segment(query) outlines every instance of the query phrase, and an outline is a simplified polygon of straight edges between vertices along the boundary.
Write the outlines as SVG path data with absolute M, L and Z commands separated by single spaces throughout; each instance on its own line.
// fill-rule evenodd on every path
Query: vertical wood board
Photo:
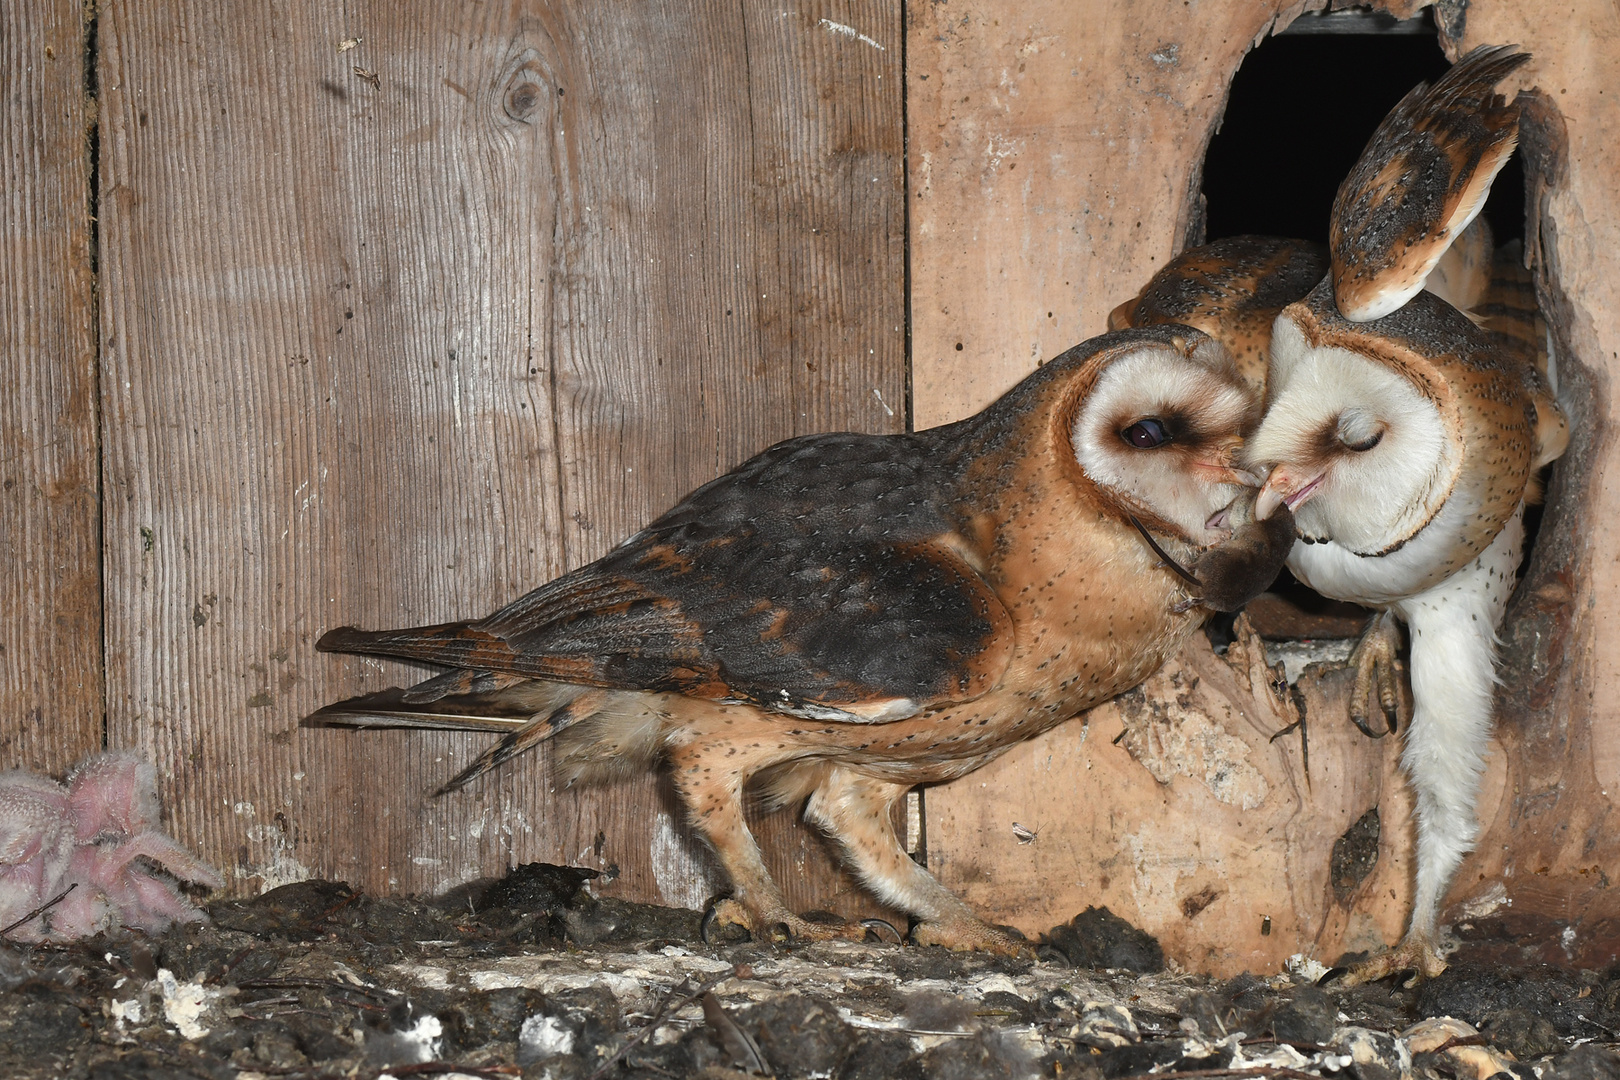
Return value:
M 424 798 L 484 743 L 473 735 L 298 730 L 297 719 L 319 703 L 423 676 L 405 665 L 313 654 L 312 642 L 333 625 L 393 626 L 478 616 L 604 551 L 690 490 L 781 437 L 830 428 L 900 430 L 904 361 L 898 17 L 871 3 L 782 11 L 691 2 L 643 8 L 584 4 L 287 6 L 114 3 L 103 9 L 105 303 L 110 707 L 113 743 L 138 745 L 158 762 L 177 830 L 249 891 L 311 873 L 381 891 L 431 891 L 531 859 L 618 868 L 611 890 L 627 897 L 697 905 L 718 885 L 653 777 L 588 792 L 553 791 L 544 750 L 453 797 Z M 780 815 L 762 824 L 763 839 L 795 903 L 823 907 L 850 885 L 832 873 L 821 843 Z
M 73 0 L 41 0 L 0 8 L 0 349 L 6 360 L 5 394 L 0 395 L 0 637 L 0 767 L 59 772 L 102 744 L 103 712 L 99 491 L 90 182 L 92 112 L 86 111 L 85 36 L 81 4 Z
M 920 429 L 972 414 L 1048 358 L 1105 329 L 1108 310 L 1131 296 L 1182 244 L 1198 189 L 1202 158 L 1240 58 L 1258 37 L 1305 6 L 1274 1 L 1235 8 L 1190 7 L 1174 0 L 1131 0 L 1127 3 L 1026 0 L 1016 4 L 962 2 L 909 4 L 908 116 L 911 145 L 913 370 L 915 422 Z

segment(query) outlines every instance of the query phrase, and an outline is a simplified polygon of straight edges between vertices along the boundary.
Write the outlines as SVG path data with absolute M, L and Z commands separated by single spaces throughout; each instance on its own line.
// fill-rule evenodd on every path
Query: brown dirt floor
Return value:
M 1394 1080 L 1620 1080 L 1620 973 L 1524 967 L 1509 972 L 1458 953 L 1446 974 L 1420 987 L 1315 985 L 1302 977 L 1211 979 L 1166 970 L 1155 942 L 1104 911 L 1089 911 L 1045 936 L 1033 961 L 889 944 L 705 943 L 698 913 L 592 898 L 578 872 L 536 864 L 431 901 L 369 898 L 334 882 L 304 881 L 252 899 L 211 904 L 211 923 L 179 926 L 159 938 L 121 934 L 58 947 L 0 944 L 0 1077 L 171 1080 L 237 1078 L 525 1077 L 564 1080 L 765 1075 L 853 1080 L 1055 1077 L 1108 1080 L 1151 1073 L 1164 1080 L 1267 1076 Z M 1419 1023 L 1443 1015 L 1465 1024 Z

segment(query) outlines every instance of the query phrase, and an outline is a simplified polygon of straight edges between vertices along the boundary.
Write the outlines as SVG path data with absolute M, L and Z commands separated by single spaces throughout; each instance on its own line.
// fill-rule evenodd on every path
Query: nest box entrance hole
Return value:
M 1422 18 L 1404 21 L 1361 11 L 1307 14 L 1248 53 L 1233 81 L 1226 110 L 1206 153 L 1202 173 L 1203 215 L 1203 237 L 1189 237 L 1194 244 L 1241 234 L 1263 234 L 1326 242 L 1329 212 L 1335 192 L 1378 125 L 1398 101 L 1419 82 L 1431 83 L 1449 68 L 1426 9 Z M 1484 212 L 1498 245 L 1524 236 L 1524 179 L 1517 154 L 1496 180 Z

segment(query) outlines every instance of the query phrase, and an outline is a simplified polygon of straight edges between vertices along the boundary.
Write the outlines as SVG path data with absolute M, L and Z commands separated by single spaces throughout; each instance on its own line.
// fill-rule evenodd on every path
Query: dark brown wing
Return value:
M 970 700 L 991 688 L 1011 654 L 1010 617 L 992 590 L 958 552 L 972 548 L 945 513 L 952 486 L 914 436 L 808 436 L 779 445 L 706 486 L 599 561 L 557 579 L 478 622 L 379 632 L 338 629 L 321 638 L 319 649 L 406 657 L 452 667 L 608 688 L 671 692 L 718 701 L 743 701 L 798 715 L 863 723 L 899 719 L 936 702 Z
M 1381 124 L 1336 194 L 1329 223 L 1336 305 L 1351 322 L 1367 321 L 1395 311 L 1422 289 L 1427 275 L 1480 209 L 1494 177 L 1509 158 L 1517 141 L 1518 109 L 1493 91 L 1497 83 L 1531 57 L 1514 46 L 1478 46 L 1431 87 L 1421 84 L 1404 97 Z
M 1220 240 L 1183 252 L 1160 269 L 1138 296 L 1116 308 L 1110 316 L 1110 330 L 1174 323 L 1192 326 L 1219 340 L 1232 355 L 1244 377 L 1258 392 L 1264 389 L 1272 323 L 1283 308 L 1304 297 L 1328 275 L 1329 264 L 1326 247 L 1304 241 L 1245 235 Z

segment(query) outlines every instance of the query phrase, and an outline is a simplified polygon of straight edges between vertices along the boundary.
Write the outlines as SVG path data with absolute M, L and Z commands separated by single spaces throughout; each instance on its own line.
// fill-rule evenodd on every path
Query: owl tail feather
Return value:
M 435 796 L 455 791 L 496 766 L 528 750 L 598 710 L 602 693 L 573 685 L 522 679 L 511 681 L 484 673 L 450 672 L 407 689 L 393 688 L 334 703 L 304 717 L 301 727 L 401 727 L 461 731 L 491 731 L 505 736 L 478 756 L 465 770 L 434 792 Z
M 485 750 L 457 775 L 433 792 L 435 798 L 457 791 L 485 773 L 540 744 L 584 717 L 593 716 L 598 710 L 604 695 L 599 691 L 587 691 L 549 715 L 536 716 Z

